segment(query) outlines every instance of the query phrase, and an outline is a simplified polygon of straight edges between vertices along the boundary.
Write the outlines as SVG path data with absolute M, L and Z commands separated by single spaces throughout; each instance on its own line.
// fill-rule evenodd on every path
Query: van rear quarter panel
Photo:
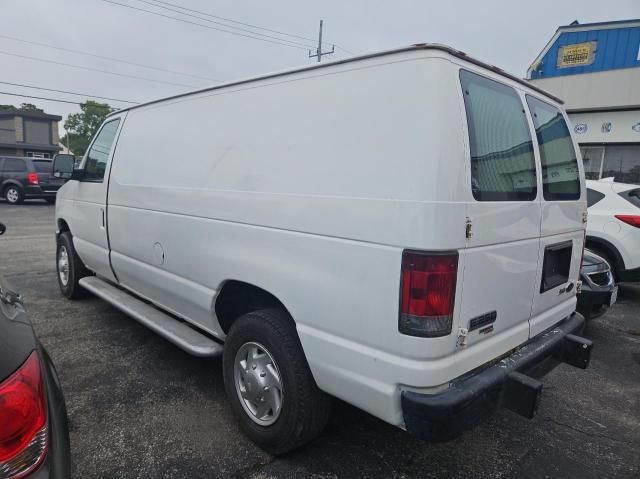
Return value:
M 429 342 L 397 333 L 400 268 L 402 249 L 459 250 L 464 255 L 465 202 L 460 201 L 460 191 L 468 185 L 458 101 L 457 68 L 440 52 L 418 51 L 277 77 L 136 108 L 129 112 L 118 142 L 110 179 L 108 216 L 113 266 L 121 283 L 223 338 L 213 310 L 214 297 L 226 280 L 235 279 L 255 284 L 277 296 L 293 315 L 312 371 L 320 387 L 395 424 L 402 421 L 387 399 L 395 392 L 390 379 L 405 384 L 448 381 L 438 364 L 425 364 L 424 358 L 443 358 L 455 348 L 455 334 Z M 154 243 L 162 244 L 165 260 L 161 266 L 154 254 Z M 352 391 L 349 397 L 343 395 L 347 384 Z

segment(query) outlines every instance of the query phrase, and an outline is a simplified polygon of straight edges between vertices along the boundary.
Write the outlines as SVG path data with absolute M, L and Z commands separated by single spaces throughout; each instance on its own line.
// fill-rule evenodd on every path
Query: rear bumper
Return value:
M 577 296 L 576 310 L 588 320 L 595 317 L 593 313 L 595 308 L 604 306 L 603 312 L 609 307 L 615 286 L 611 285 L 607 287 L 602 287 L 595 290 L 584 284 L 581 291 Z
M 618 277 L 619 275 L 618 281 L 623 282 L 640 282 L 640 267 L 638 268 L 623 270 L 618 272 Z
M 562 361 L 585 370 L 589 364 L 592 342 L 577 335 L 582 331 L 585 319 L 579 315 L 573 315 L 551 329 L 537 336 L 523 346 L 489 367 L 474 371 L 452 382 L 451 387 L 442 393 L 431 395 L 420 394 L 412 391 L 403 391 L 401 395 L 401 406 L 405 424 L 408 432 L 424 439 L 437 442 L 453 439 L 472 427 L 501 406 L 529 418 L 534 416 L 541 397 L 542 383 L 536 379 L 543 376 Z

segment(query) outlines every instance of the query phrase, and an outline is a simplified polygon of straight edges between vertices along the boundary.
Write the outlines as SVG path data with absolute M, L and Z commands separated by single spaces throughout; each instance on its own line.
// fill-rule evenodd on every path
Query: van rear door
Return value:
M 523 95 L 510 86 L 461 69 L 460 76 L 467 122 L 467 163 L 470 167 L 470 185 L 466 211 L 470 227 L 464 257 L 462 295 L 459 306 L 459 327 L 469 329 L 466 341 L 468 345 L 499 337 L 499 342 L 491 353 L 494 357 L 526 341 L 529 336 L 529 322 L 538 267 L 541 215 L 539 184 L 531 130 L 525 108 Z
M 526 100 L 536 133 L 542 174 L 542 213 L 539 264 L 530 325 L 532 337 L 552 326 L 575 310 L 576 283 L 578 279 L 583 246 L 587 207 L 576 147 L 573 141 L 563 113 L 556 107 L 540 99 L 526 94 Z

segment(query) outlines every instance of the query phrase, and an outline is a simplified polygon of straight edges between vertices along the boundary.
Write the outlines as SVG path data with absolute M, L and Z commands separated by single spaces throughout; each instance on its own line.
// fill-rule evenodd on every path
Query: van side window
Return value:
M 569 200 L 578 200 L 580 196 L 580 186 L 577 156 L 569 131 L 563 116 L 557 108 L 536 98 L 527 95 L 526 98 L 533 121 L 540 149 L 543 185 L 543 198 L 548 201 Z
M 4 164 L 3 170 L 6 172 L 27 172 L 27 166 L 24 160 L 20 159 L 10 158 L 6 158 Z
M 105 174 L 106 166 L 118 126 L 120 120 L 116 119 L 105 124 L 99 132 L 88 153 L 85 165 L 85 180 L 93 182 L 102 182 Z
M 461 69 L 460 74 L 468 126 L 471 157 L 471 187 L 474 198 L 479 201 L 533 201 L 537 195 L 536 167 L 531 135 L 521 100 L 514 88 Z

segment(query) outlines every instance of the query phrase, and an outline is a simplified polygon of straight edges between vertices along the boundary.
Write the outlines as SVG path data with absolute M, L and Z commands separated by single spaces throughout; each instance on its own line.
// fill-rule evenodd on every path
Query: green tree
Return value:
M 14 111 L 35 112 L 44 112 L 44 110 L 37 107 L 33 104 L 29 103 L 22 103 L 19 108 L 12 105 L 0 105 L 0 111 Z
M 88 147 L 91 140 L 102 123 L 108 114 L 115 111 L 110 105 L 89 100 L 80 105 L 81 112 L 69 115 L 64 124 L 64 129 L 69 133 L 61 138 L 61 142 L 65 145 L 76 155 L 83 155 Z
M 22 103 L 19 108 L 18 110 L 20 111 L 31 112 L 44 112 L 44 110 L 37 107 L 33 104 L 29 103 Z

